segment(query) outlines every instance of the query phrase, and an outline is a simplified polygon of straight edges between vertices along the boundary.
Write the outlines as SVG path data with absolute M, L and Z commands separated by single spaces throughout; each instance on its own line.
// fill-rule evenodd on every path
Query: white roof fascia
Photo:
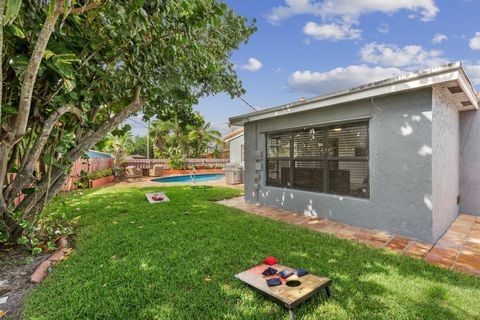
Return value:
M 238 134 L 229 138 L 224 140 L 224 142 L 229 142 L 244 135 L 244 132 L 242 132 Z
M 475 92 L 463 70 L 460 63 L 453 63 L 453 64 L 441 67 L 404 75 L 395 78 L 389 79 L 326 95 L 300 102 L 296 102 L 289 104 L 235 117 L 230 118 L 231 125 L 242 125 L 246 122 L 256 121 L 264 119 L 296 113 L 349 102 L 413 90 L 425 87 L 431 87 L 438 84 L 450 81 L 458 81 L 462 88 L 469 98 L 474 106 L 478 109 L 478 100 L 476 97 Z

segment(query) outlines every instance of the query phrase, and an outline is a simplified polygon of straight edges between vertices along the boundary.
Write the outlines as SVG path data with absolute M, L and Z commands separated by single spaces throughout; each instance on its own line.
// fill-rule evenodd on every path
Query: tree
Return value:
M 138 135 L 133 137 L 132 142 L 131 140 L 127 147 L 128 154 L 132 155 L 137 154 L 135 155 L 140 155 L 147 156 L 147 136 L 140 136 Z M 154 155 L 154 151 L 153 144 L 151 141 L 150 146 L 150 150 L 149 154 L 152 156 Z
M 221 133 L 217 130 L 210 129 L 210 121 L 196 128 L 191 126 L 188 137 L 193 146 L 194 153 L 193 154 L 194 157 L 201 157 L 208 152 L 210 146 L 214 146 L 222 143 L 223 141 L 221 135 Z
M 0 184 L 3 188 L 0 197 L 1 232 L 14 240 L 21 235 L 23 222 L 33 222 L 46 203 L 56 194 L 66 180 L 71 163 L 131 115 L 143 108 L 145 117 L 149 118 L 155 115 L 164 121 L 172 118 L 187 119 L 193 117 L 191 107 L 202 95 L 226 92 L 234 98 L 244 92 L 230 59 L 231 53 L 256 30 L 245 18 L 236 15 L 226 4 L 211 0 L 126 0 L 122 1 L 106 0 L 58 0 L 42 1 L 0 0 L 0 16 L 7 21 L 0 21 L 0 53 L 9 63 L 0 65 L 1 120 L 0 127 Z M 16 207 L 13 199 L 26 188 L 35 189 Z M 14 179 L 7 181 L 7 172 L 17 172 Z

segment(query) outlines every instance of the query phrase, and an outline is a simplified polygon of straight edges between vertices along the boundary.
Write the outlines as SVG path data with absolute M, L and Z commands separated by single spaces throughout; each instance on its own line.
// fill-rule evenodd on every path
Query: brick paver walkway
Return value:
M 428 263 L 454 270 L 473 274 L 480 275 L 480 217 L 463 214 L 460 214 L 448 230 L 435 245 L 425 243 L 389 234 L 385 232 L 357 227 L 322 219 L 307 216 L 286 210 L 246 203 L 242 197 L 238 197 L 217 202 L 230 207 L 235 207 L 254 214 L 307 227 L 313 230 L 333 235 L 337 237 L 359 241 L 374 247 L 383 248 L 402 254 L 422 259 Z

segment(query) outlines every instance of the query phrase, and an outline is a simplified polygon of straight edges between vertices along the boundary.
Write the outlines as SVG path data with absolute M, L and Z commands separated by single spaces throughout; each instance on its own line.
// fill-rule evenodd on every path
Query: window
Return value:
M 364 122 L 307 128 L 278 133 L 267 134 L 267 185 L 292 188 L 296 189 L 369 198 L 369 178 L 368 157 L 369 153 L 368 136 L 368 122 Z

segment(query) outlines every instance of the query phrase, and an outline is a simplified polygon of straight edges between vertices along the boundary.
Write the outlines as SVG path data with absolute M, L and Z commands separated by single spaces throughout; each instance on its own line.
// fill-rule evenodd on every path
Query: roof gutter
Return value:
M 364 99 L 417 89 L 430 86 L 449 81 L 458 81 L 460 85 L 472 103 L 475 109 L 478 109 L 479 101 L 474 89 L 463 68 L 460 62 L 456 62 L 439 67 L 401 75 L 396 77 L 324 95 L 259 111 L 246 114 L 228 119 L 232 125 L 242 126 L 245 123 L 299 112 L 351 102 Z

